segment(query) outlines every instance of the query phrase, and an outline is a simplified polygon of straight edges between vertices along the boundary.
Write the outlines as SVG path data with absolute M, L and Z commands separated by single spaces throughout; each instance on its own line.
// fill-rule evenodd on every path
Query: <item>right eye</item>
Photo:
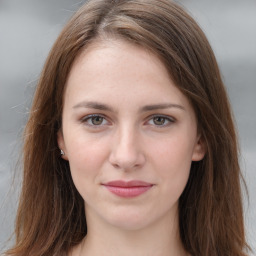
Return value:
M 97 114 L 92 114 L 94 115 L 89 115 L 83 118 L 82 121 L 84 123 L 89 126 L 99 126 L 106 125 L 108 123 L 106 119 L 102 116 Z

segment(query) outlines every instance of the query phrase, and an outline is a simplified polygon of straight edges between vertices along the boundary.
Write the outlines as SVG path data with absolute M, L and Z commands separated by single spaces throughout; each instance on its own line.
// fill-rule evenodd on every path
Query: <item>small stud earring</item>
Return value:
M 65 154 L 63 150 L 61 148 L 60 151 L 61 156 L 64 156 Z

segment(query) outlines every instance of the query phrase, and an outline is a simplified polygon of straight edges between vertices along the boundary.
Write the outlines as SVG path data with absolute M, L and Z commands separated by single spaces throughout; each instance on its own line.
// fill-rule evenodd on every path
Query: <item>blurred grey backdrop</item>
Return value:
M 20 139 L 36 84 L 45 59 L 53 43 L 61 29 L 70 17 L 85 1 L 67 0 L 0 0 L 0 249 L 9 245 L 6 241 L 13 231 L 15 211 L 17 206 L 17 198 L 20 181 L 19 173 L 13 181 L 13 175 L 20 152 Z M 241 164 L 249 190 L 249 202 L 245 199 L 245 217 L 249 244 L 256 250 L 256 113 L 256 0 L 176 0 L 186 8 L 199 23 L 206 34 L 215 52 L 229 95 L 233 108 L 239 133 L 241 145 Z

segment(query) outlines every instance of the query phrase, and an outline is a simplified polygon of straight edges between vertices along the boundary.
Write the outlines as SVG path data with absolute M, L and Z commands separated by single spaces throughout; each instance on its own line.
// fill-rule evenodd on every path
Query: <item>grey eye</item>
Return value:
M 170 116 L 156 115 L 155 115 L 153 116 L 149 119 L 148 124 L 155 126 L 161 127 L 165 127 L 170 125 L 176 121 L 171 117 Z
M 166 123 L 167 119 L 165 117 L 157 116 L 158 117 L 154 117 L 153 120 L 154 124 L 157 125 L 164 125 Z
M 91 124 L 94 125 L 101 125 L 103 123 L 104 119 L 102 116 L 94 116 L 90 118 L 91 120 Z
M 81 121 L 83 124 L 91 128 L 99 128 L 110 124 L 107 119 L 103 115 L 99 114 L 90 114 L 92 115 L 88 115 L 82 118 Z

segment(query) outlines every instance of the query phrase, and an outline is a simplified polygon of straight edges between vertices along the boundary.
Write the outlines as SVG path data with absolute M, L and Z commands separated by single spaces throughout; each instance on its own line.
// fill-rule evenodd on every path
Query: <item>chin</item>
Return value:
M 151 223 L 155 221 L 151 215 L 152 218 L 149 219 L 144 216 L 149 216 L 149 214 L 147 214 L 140 212 L 136 211 L 126 210 L 127 211 L 122 211 L 116 212 L 110 216 L 109 217 L 105 216 L 105 220 L 111 225 L 114 227 L 125 230 L 130 231 L 135 231 L 143 229 L 150 225 Z

